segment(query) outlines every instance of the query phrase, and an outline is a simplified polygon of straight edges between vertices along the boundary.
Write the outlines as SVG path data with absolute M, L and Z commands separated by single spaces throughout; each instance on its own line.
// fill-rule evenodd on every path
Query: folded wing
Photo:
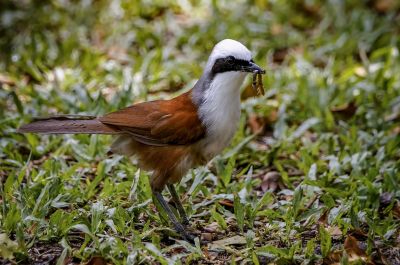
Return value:
M 194 143 L 204 137 L 205 133 L 205 129 L 198 117 L 197 112 L 197 108 L 193 103 L 190 96 L 189 92 L 171 100 L 162 100 L 140 103 L 124 109 L 111 113 L 99 118 L 99 121 L 114 128 L 118 128 L 122 133 L 126 133 L 132 136 L 135 140 L 144 144 L 157 146 L 174 145 L 181 145 Z

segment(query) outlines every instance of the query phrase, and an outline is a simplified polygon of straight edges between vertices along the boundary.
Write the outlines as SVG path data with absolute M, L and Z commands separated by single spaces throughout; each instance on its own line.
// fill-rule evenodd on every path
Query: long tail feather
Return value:
M 55 134 L 82 134 L 86 133 L 93 134 L 117 134 L 121 132 L 117 128 L 104 124 L 97 119 L 97 117 L 91 116 L 67 115 L 62 115 L 58 116 L 49 117 L 41 118 L 37 118 L 32 122 L 28 124 L 21 126 L 16 132 L 22 133 L 26 133 L 30 132 L 32 133 Z

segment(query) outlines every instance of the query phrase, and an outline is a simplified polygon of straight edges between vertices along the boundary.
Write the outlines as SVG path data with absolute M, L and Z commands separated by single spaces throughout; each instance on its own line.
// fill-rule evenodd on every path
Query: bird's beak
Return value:
M 256 64 L 252 62 L 249 62 L 249 65 L 243 66 L 242 66 L 240 70 L 244 72 L 256 73 L 261 74 L 265 74 L 265 70 L 260 67 Z

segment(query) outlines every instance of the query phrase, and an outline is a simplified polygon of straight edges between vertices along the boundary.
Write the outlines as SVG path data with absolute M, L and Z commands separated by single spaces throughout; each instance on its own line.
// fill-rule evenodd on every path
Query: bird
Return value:
M 164 100 L 163 99 L 138 103 L 120 110 L 99 116 L 59 115 L 35 119 L 30 123 L 21 126 L 16 132 L 25 133 L 60 134 L 107 134 L 114 135 L 115 139 L 110 148 L 112 153 L 128 156 L 137 156 L 140 169 L 151 171 L 150 183 L 153 196 L 153 200 L 157 201 L 166 213 L 175 230 L 186 240 L 192 242 L 195 238 L 187 229 L 189 221 L 174 186 L 190 169 L 207 164 L 214 157 L 220 153 L 230 144 L 238 125 L 241 111 L 240 90 L 247 74 L 266 74 L 264 70 L 253 61 L 252 52 L 238 41 L 226 38 L 215 45 L 208 59 L 201 76 L 195 84 L 192 89 L 172 99 Z M 166 187 L 170 191 L 171 198 L 177 209 L 177 215 L 173 211 L 161 193 Z

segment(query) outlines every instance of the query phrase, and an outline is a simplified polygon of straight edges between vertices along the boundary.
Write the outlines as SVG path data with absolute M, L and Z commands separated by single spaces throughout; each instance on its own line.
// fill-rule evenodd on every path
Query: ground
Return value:
M 145 264 L 387 264 L 400 264 L 400 59 L 400 4 L 395 0 L 297 1 L 130 1 L 126 0 L 98 1 L 15 1 L 0 2 L 0 257 L 1 264 Z M 254 61 L 268 71 L 263 78 L 266 96 L 255 98 L 249 78 L 243 88 L 242 117 L 238 131 L 230 147 L 205 167 L 196 169 L 184 177 L 178 188 L 190 218 L 191 230 L 209 244 L 193 245 L 181 240 L 158 214 L 152 202 L 147 173 L 138 169 L 134 159 L 106 155 L 112 140 L 110 136 L 65 135 L 57 136 L 22 135 L 15 132 L 16 128 L 34 117 L 61 113 L 99 115 L 145 100 L 173 97 L 191 88 L 199 77 L 214 43 L 225 38 L 238 39 L 254 52 Z

